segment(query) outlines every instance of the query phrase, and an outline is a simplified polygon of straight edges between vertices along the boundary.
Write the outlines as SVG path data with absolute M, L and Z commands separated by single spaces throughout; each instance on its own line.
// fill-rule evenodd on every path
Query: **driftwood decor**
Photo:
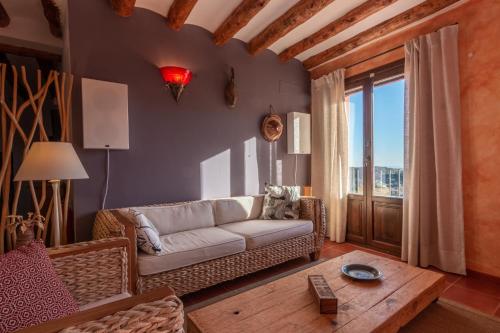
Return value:
M 7 233 L 8 216 L 20 215 L 18 208 L 22 186 L 22 182 L 17 182 L 13 184 L 12 180 L 17 171 L 14 167 L 12 159 L 14 143 L 18 141 L 22 144 L 22 157 L 25 157 L 32 143 L 36 141 L 49 141 L 43 120 L 44 106 L 49 91 L 54 91 L 58 110 L 59 125 L 61 129 L 59 137 L 49 139 L 60 141 L 69 141 L 70 135 L 70 126 L 71 100 L 73 81 L 73 75 L 50 70 L 46 78 L 43 78 L 41 70 L 37 70 L 34 88 L 28 81 L 25 67 L 9 66 L 5 64 L 0 64 L 0 101 L 1 113 L 0 117 L 1 145 L 2 152 L 1 157 L 0 182 L 1 204 L 0 227 L 0 254 L 14 248 L 16 241 L 16 233 Z M 34 209 L 34 216 L 47 216 L 43 229 L 39 227 L 35 230 L 36 238 L 46 240 L 48 227 L 50 228 L 50 220 L 53 199 L 47 193 L 47 182 L 42 180 L 37 188 L 32 180 L 28 184 Z M 63 207 L 63 220 L 62 225 L 63 245 L 66 241 L 71 182 L 66 180 Z M 12 88 L 12 96 L 7 96 L 6 85 L 9 81 Z M 31 110 L 32 114 L 32 123 L 28 125 L 25 118 Z M 24 101 L 19 100 L 24 96 L 26 96 Z
M 235 74 L 234 69 L 235 68 L 231 67 L 231 74 L 225 88 L 225 99 L 226 103 L 229 108 L 235 108 L 238 100 L 238 96 L 235 83 Z
M 266 116 L 262 122 L 261 127 L 261 133 L 265 140 L 269 142 L 273 142 L 278 140 L 282 136 L 283 132 L 283 127 L 284 129 L 282 118 L 278 115 L 273 113 L 274 110 L 271 104 L 270 106 L 270 113 Z

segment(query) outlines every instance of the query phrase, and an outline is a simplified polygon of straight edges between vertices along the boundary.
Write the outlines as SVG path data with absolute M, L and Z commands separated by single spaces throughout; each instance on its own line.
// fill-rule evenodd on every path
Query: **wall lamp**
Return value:
M 160 67 L 160 71 L 166 86 L 170 88 L 171 92 L 177 103 L 179 102 L 182 93 L 184 89 L 184 87 L 188 85 L 192 78 L 192 72 L 189 70 L 184 68 L 171 66 Z

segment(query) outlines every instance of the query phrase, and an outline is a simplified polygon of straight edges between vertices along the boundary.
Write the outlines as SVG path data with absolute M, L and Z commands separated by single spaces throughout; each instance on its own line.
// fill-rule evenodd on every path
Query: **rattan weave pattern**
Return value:
M 142 332 L 165 333 L 180 333 L 184 332 L 183 327 L 183 306 L 181 301 L 175 296 L 170 296 L 161 300 L 140 304 L 127 311 L 120 311 L 112 315 L 93 321 L 88 322 L 62 330 L 61 333 L 106 333 L 110 332 L 137 333 Z
M 128 282 L 128 255 L 125 247 L 115 247 L 77 254 L 69 256 L 52 258 L 53 265 L 57 273 L 80 306 L 107 298 L 116 295 L 127 292 Z M 103 241 L 93 241 L 64 246 L 68 248 L 78 246 L 83 247 Z
M 315 251 L 314 240 L 314 234 L 310 234 L 259 248 L 228 256 L 173 270 L 151 275 L 141 276 L 138 281 L 138 293 L 143 293 L 160 287 L 169 286 L 175 291 L 176 295 L 180 296 L 226 281 L 258 271 L 308 254 Z

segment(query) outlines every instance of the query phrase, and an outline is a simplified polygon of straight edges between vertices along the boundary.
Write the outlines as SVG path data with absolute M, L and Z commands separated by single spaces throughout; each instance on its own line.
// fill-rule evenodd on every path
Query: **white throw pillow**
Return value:
M 265 187 L 265 194 L 262 212 L 261 219 L 276 219 L 280 220 L 285 219 L 299 219 L 300 199 L 300 186 L 285 186 L 266 184 Z
M 137 211 L 133 209 L 129 209 L 129 213 L 135 225 L 137 240 L 137 246 L 143 251 L 149 254 L 157 255 L 161 254 L 162 250 L 162 244 L 160 240 L 158 232 L 151 221 L 141 212 Z

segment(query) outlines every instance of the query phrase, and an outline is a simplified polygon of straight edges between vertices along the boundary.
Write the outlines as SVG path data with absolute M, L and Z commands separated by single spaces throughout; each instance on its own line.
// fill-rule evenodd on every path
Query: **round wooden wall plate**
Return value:
M 283 133 L 283 128 L 284 128 L 282 120 L 280 116 L 275 114 L 270 114 L 265 117 L 261 125 L 261 132 L 265 140 L 269 142 L 273 142 L 279 139 Z

